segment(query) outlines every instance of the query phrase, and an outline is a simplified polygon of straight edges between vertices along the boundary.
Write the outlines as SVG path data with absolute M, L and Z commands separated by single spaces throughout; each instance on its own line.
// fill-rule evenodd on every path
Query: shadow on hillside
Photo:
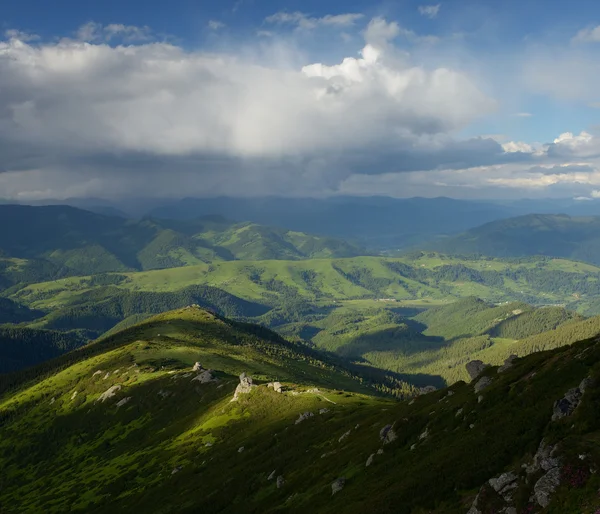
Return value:
M 361 357 L 368 352 L 398 352 L 406 355 L 413 354 L 429 350 L 436 350 L 447 344 L 446 340 L 442 337 L 436 336 L 425 336 L 407 323 L 408 328 L 398 327 L 388 328 L 383 330 L 358 336 L 342 346 L 338 348 L 336 353 L 345 357 L 350 357 L 354 358 Z M 420 324 L 413 322 L 418 326 Z

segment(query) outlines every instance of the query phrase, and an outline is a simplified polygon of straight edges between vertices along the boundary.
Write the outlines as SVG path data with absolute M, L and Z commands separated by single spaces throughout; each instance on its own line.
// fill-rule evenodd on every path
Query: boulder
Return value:
M 195 364 L 193 366 L 192 371 L 195 372 L 203 370 L 203 368 L 200 362 L 195 362 Z
M 112 386 L 99 396 L 96 402 L 100 401 L 103 402 L 115 396 L 118 391 L 121 390 L 121 385 L 116 385 Z
M 507 370 L 512 367 L 514 363 L 518 358 L 515 354 L 511 355 L 505 360 L 503 365 L 498 368 L 497 373 L 501 373 Z
M 556 467 L 551 469 L 537 481 L 534 487 L 534 496 L 537 503 L 543 508 L 548 507 L 552 495 L 556 489 L 560 484 L 560 469 Z
M 351 430 L 349 430 L 343 434 L 339 437 L 338 442 L 341 442 L 349 436 L 351 432 Z
M 368 458 L 366 462 L 366 467 L 369 467 L 373 462 L 375 455 L 376 454 L 371 454 Z
M 307 412 L 301 413 L 298 418 L 295 422 L 296 425 L 309 418 L 314 416 L 314 414 L 312 412 L 308 411 Z
M 487 366 L 480 360 L 473 360 L 466 364 L 466 369 L 472 381 L 479 376 Z
M 478 380 L 474 387 L 474 391 L 477 393 L 481 391 L 487 387 L 492 384 L 492 379 L 489 377 L 483 377 L 479 380 Z
M 252 378 L 244 372 L 240 376 L 240 382 L 236 388 L 233 399 L 230 401 L 236 401 L 239 397 L 240 394 L 245 394 L 250 393 L 253 388 L 256 387 L 253 383 Z
M 435 386 L 430 385 L 420 388 L 420 395 L 427 394 L 434 392 L 438 389 Z
M 518 479 L 517 475 L 511 472 L 501 474 L 498 478 L 491 478 L 488 482 L 493 489 L 498 493 L 502 491 L 508 486 L 513 483 Z
M 331 486 L 332 490 L 332 495 L 333 495 L 339 492 L 344 488 L 346 480 L 346 479 L 342 477 L 337 479 L 333 482 Z
M 278 393 L 282 393 L 283 392 L 282 385 L 280 382 L 271 382 L 267 384 L 267 385 L 268 388 L 272 388 L 274 391 Z
M 319 414 L 325 414 L 329 412 L 329 409 L 325 408 L 321 408 L 320 410 L 319 408 Z
M 282 487 L 285 483 L 284 477 L 280 475 L 280 476 L 277 477 L 276 481 L 276 485 L 278 489 Z
M 423 440 L 427 438 L 429 436 L 429 432 L 427 427 L 419 436 L 419 440 Z
M 591 385 L 592 381 L 589 377 L 582 381 L 578 387 L 568 390 L 564 397 L 556 401 L 553 407 L 553 411 L 552 420 L 555 421 L 563 418 L 572 414 L 579 404 L 587 387 Z
M 380 431 L 379 437 L 383 444 L 387 444 L 397 439 L 397 435 L 393 429 L 393 425 L 385 425 Z
M 267 480 L 269 480 L 269 481 L 275 478 L 276 470 L 273 470 L 268 477 Z
M 238 453 L 242 453 L 245 449 L 245 448 L 246 447 L 242 446 L 238 448 Z
M 544 439 L 542 440 L 535 455 L 531 464 L 525 467 L 527 474 L 532 474 L 540 470 L 548 471 L 560 465 L 560 460 L 556 455 L 557 449 L 556 445 L 547 445 Z
M 217 378 L 213 376 L 212 371 L 213 370 L 202 370 L 198 375 L 191 380 L 193 383 L 193 381 L 197 381 L 202 384 L 213 382 L 218 380 Z
M 116 405 L 118 407 L 120 407 L 128 403 L 132 398 L 133 397 L 126 397 L 117 402 Z

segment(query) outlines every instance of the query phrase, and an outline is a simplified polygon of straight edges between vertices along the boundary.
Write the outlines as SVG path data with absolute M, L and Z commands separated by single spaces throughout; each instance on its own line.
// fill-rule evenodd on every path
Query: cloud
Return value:
M 316 28 L 320 26 L 326 26 L 347 27 L 352 26 L 365 15 L 358 13 L 348 13 L 336 15 L 328 15 L 318 18 L 309 16 L 299 11 L 291 12 L 281 11 L 269 16 L 264 21 L 269 24 L 293 25 L 299 28 L 308 30 Z
M 215 20 L 209 20 L 208 25 L 209 29 L 216 31 L 225 27 L 225 24 L 222 22 Z
M 527 118 L 528 117 L 532 117 L 533 115 L 531 113 L 527 112 L 519 112 L 514 114 L 516 115 L 514 116 L 519 117 L 523 117 Z
M 92 43 L 103 42 L 109 42 L 115 39 L 119 39 L 125 42 L 143 42 L 152 39 L 152 33 L 149 27 L 145 26 L 141 27 L 129 25 L 115 24 L 104 25 L 93 22 L 88 22 L 80 27 L 77 32 L 77 38 L 79 41 Z
M 431 35 L 423 36 L 418 35 L 413 31 L 400 26 L 397 22 L 388 22 L 385 18 L 377 17 L 371 20 L 363 33 L 366 42 L 380 46 L 386 46 L 399 36 L 406 38 L 409 42 L 416 43 L 426 43 L 430 44 L 438 42 L 440 38 Z
M 581 30 L 573 37 L 573 41 L 577 43 L 589 43 L 600 42 L 600 26 L 596 26 L 594 27 L 588 27 Z
M 435 18 L 440 10 L 441 4 L 437 4 L 435 5 L 428 5 L 420 6 L 419 5 L 418 10 L 420 14 L 429 18 Z

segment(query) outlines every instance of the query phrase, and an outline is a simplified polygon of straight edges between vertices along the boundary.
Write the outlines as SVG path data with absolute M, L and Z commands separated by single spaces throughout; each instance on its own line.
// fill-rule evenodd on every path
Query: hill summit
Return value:
M 401 401 L 380 395 L 370 380 L 298 344 L 289 343 L 264 328 L 231 321 L 194 306 L 160 315 L 18 375 L 7 376 L 0 384 L 0 467 L 3 471 L 0 504 L 1 512 L 203 512 L 207 513 L 344 512 L 471 514 L 538 512 L 594 514 L 600 506 L 598 498 L 600 454 L 596 441 L 600 435 L 600 345 L 596 339 L 522 358 L 511 358 L 500 368 L 470 362 L 471 383 L 462 382 Z

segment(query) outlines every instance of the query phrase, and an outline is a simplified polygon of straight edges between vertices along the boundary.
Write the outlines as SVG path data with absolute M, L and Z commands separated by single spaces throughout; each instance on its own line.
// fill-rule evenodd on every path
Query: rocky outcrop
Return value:
M 580 403 L 586 388 L 592 384 L 592 380 L 586 377 L 577 388 L 573 388 L 568 391 L 567 392 L 564 397 L 556 401 L 553 408 L 552 420 L 555 421 L 571 415 Z
M 230 401 L 237 401 L 240 394 L 245 394 L 250 393 L 253 388 L 257 386 L 253 384 L 252 378 L 244 372 L 239 376 L 240 382 L 236 388 L 233 399 Z
M 197 381 L 201 384 L 218 381 L 218 380 L 213 374 L 212 370 L 202 370 L 198 375 L 191 380 L 193 383 L 193 381 Z
M 315 416 L 314 415 L 312 412 L 308 411 L 307 412 L 301 413 L 295 422 L 296 425 L 311 417 Z
M 560 469 L 556 467 L 551 469 L 537 481 L 534 487 L 534 496 L 537 503 L 543 508 L 548 507 L 552 495 L 556 489 L 560 484 Z
M 498 373 L 502 373 L 512 367 L 514 363 L 518 358 L 515 354 L 511 355 L 505 360 L 503 365 L 499 367 L 497 371 Z
M 518 486 L 518 476 L 514 473 L 508 472 L 501 474 L 498 478 L 493 478 L 488 481 L 489 485 L 493 488 L 496 493 L 503 497 L 504 501 L 511 503 L 514 491 Z
M 269 382 L 267 385 L 268 388 L 272 388 L 275 392 L 280 393 L 284 392 L 283 391 L 282 384 L 279 382 Z
M 115 385 L 113 386 L 112 386 L 99 396 L 96 402 L 100 402 L 99 401 L 103 402 L 115 396 L 118 391 L 121 390 L 121 385 Z
M 392 442 L 397 439 L 397 436 L 393 428 L 393 425 L 388 424 L 381 429 L 379 434 L 380 440 L 384 443 L 382 444 L 387 444 Z
M 482 377 L 482 378 L 478 380 L 474 387 L 474 391 L 477 393 L 481 391 L 487 387 L 492 384 L 492 379 L 489 377 Z
M 466 364 L 466 369 L 472 381 L 479 376 L 487 366 L 480 360 L 473 360 Z
M 339 492 L 344 488 L 346 480 L 346 479 L 342 477 L 337 479 L 333 482 L 331 486 L 332 490 L 332 495 L 334 495 Z

